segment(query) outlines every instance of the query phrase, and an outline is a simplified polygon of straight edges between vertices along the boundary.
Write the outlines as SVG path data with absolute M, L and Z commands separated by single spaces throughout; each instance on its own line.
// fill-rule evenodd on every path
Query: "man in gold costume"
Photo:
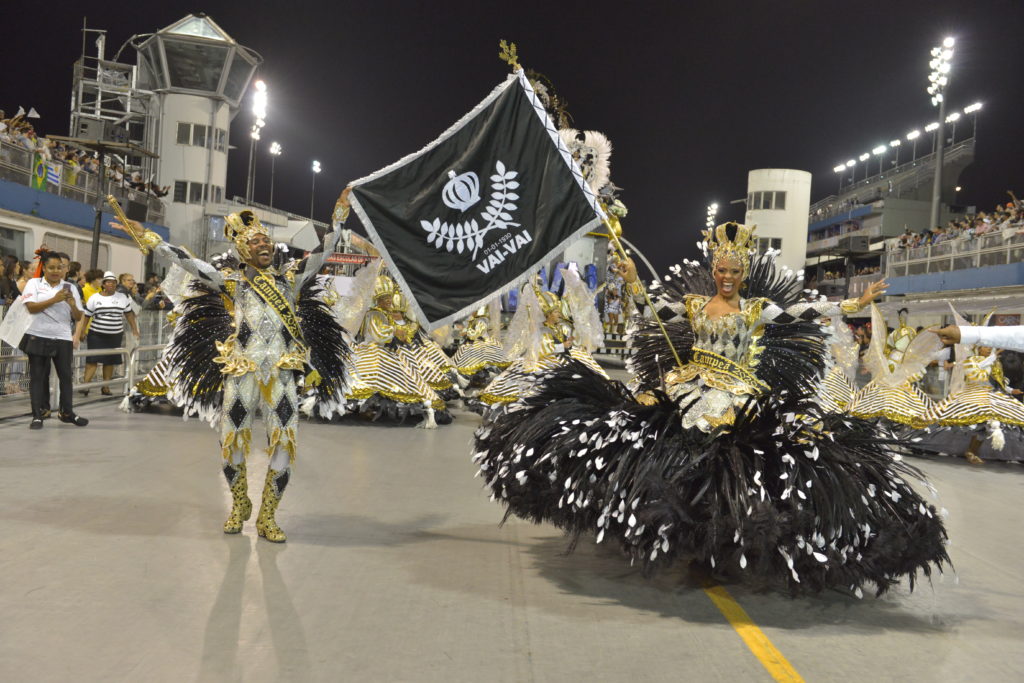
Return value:
M 296 312 L 302 286 L 314 278 L 338 241 L 348 209 L 346 192 L 339 201 L 334 229 L 307 258 L 274 268 L 275 244 L 253 211 L 245 210 L 225 217 L 225 233 L 242 261 L 235 267 L 217 268 L 168 243 L 135 221 L 112 222 L 111 227 L 129 233 L 145 251 L 149 249 L 196 277 L 196 285 L 210 293 L 207 304 L 193 302 L 193 306 L 207 306 L 209 316 L 199 325 L 188 326 L 172 340 L 170 354 L 191 375 L 209 379 L 211 393 L 224 392 L 219 412 L 221 450 L 224 460 L 223 469 L 232 497 L 232 509 L 222 528 L 226 534 L 238 534 L 253 512 L 248 493 L 246 459 L 251 449 L 251 429 L 257 410 L 262 414 L 267 434 L 267 450 L 270 460 L 256 526 L 258 536 L 279 544 L 287 539 L 275 519 L 276 512 L 289 480 L 295 455 L 298 408 L 296 377 L 308 366 L 311 352 L 303 333 L 303 324 Z M 212 372 L 193 351 L 214 339 L 218 354 L 213 360 L 220 372 Z M 196 392 L 198 384 L 179 374 L 173 392 Z M 228 327 L 231 333 L 219 336 L 220 327 Z M 310 373 L 310 383 L 320 381 L 316 373 Z M 187 341 L 189 335 L 206 337 Z

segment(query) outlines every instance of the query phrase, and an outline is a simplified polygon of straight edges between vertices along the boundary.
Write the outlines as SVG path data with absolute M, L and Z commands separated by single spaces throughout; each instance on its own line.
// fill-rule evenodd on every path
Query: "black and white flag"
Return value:
M 496 294 L 511 288 L 557 256 L 569 244 L 601 223 L 604 213 L 522 70 L 510 76 L 476 107 L 426 148 L 352 184 L 351 203 L 422 324 L 430 331 L 466 316 Z

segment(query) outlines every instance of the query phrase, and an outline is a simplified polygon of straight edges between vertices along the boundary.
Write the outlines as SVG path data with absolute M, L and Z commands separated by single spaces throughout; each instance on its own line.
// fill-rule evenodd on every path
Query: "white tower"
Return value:
M 777 262 L 796 271 L 804 267 L 806 252 L 812 174 L 806 171 L 786 169 L 759 169 L 748 172 L 748 191 L 745 224 L 757 224 L 756 235 L 759 239 L 759 253 L 770 247 L 782 250 Z
M 240 45 L 205 14 L 192 14 L 158 31 L 137 45 L 139 60 L 139 86 L 155 93 L 156 109 L 155 125 L 151 127 L 147 146 L 160 156 L 156 171 L 158 185 L 170 187 L 166 220 L 173 241 L 205 257 L 210 228 L 205 215 L 206 203 L 223 202 L 228 160 L 230 122 L 238 112 L 240 103 L 256 68 L 263 61 L 257 53 Z

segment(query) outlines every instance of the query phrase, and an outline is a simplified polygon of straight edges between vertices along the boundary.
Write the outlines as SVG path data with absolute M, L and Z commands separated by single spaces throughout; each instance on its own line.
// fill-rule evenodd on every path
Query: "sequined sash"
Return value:
M 259 271 L 255 276 L 248 280 L 252 288 L 268 305 L 278 316 L 294 339 L 301 342 L 303 338 L 298 319 L 289 302 L 277 286 L 272 276 Z

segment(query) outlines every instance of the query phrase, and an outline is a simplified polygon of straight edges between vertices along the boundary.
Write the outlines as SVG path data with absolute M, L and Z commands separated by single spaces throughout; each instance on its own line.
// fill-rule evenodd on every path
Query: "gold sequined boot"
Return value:
M 286 541 L 286 536 L 277 524 L 275 518 L 275 513 L 288 482 L 290 475 L 290 467 L 279 471 L 268 468 L 266 481 L 261 506 L 256 523 L 258 535 L 272 542 L 281 543 Z
M 233 500 L 231 512 L 224 524 L 224 532 L 228 534 L 237 534 L 242 530 L 243 522 L 251 518 L 252 510 L 252 503 L 247 494 L 246 462 L 244 461 L 236 466 L 229 461 L 224 464 L 223 471 L 228 483 Z

